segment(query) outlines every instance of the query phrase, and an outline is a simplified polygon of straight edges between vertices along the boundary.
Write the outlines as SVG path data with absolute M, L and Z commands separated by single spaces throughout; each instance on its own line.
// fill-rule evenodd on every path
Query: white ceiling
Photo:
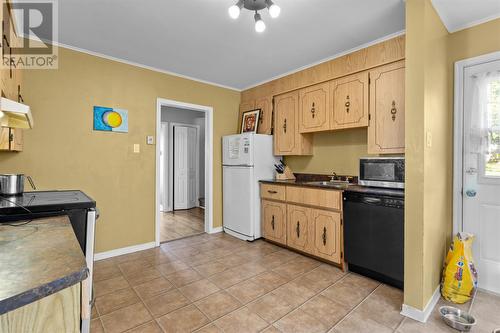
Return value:
M 460 30 L 500 17 L 500 0 L 432 0 L 433 5 L 439 14 L 440 17 L 449 32 L 454 32 Z
M 271 19 L 266 9 L 261 13 L 268 29 L 262 34 L 255 33 L 252 13 L 244 10 L 236 22 L 228 17 L 227 10 L 236 0 L 78 0 L 59 1 L 59 43 L 62 44 L 197 79 L 237 89 L 243 89 L 325 59 L 403 30 L 405 17 L 404 0 L 274 0 L 282 9 L 279 19 Z

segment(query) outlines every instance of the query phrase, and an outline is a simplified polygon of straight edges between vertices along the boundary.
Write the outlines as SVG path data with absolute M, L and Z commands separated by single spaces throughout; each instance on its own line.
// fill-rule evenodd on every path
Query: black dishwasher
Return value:
M 344 195 L 344 236 L 345 258 L 348 263 L 349 270 L 373 278 L 401 289 L 403 289 L 404 268 L 404 197 L 380 195 L 373 193 L 352 192 L 346 191 Z

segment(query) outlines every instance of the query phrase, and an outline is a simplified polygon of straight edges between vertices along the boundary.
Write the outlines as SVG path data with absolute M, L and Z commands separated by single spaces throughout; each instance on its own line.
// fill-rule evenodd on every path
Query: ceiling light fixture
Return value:
M 271 17 L 276 19 L 280 14 L 281 8 L 275 4 L 270 0 L 238 0 L 238 2 L 230 7 L 229 7 L 228 11 L 229 15 L 232 19 L 237 19 L 239 16 L 242 8 L 255 12 L 254 16 L 255 22 L 255 30 L 260 33 L 266 29 L 266 26 L 259 12 L 261 9 L 267 8 Z

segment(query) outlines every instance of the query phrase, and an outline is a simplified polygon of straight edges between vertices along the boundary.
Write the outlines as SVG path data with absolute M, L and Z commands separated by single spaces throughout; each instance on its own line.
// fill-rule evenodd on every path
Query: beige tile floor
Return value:
M 353 273 L 344 273 L 337 268 L 262 241 L 250 243 L 238 240 L 221 232 L 215 235 L 204 234 L 162 244 L 162 247 L 96 262 L 94 290 L 97 298 L 92 315 L 91 332 L 261 332 L 394 332 L 456 332 L 441 322 L 436 309 L 427 323 L 423 324 L 403 317 L 399 314 L 403 296 L 401 291 Z M 500 327 L 500 297 L 479 292 L 473 303 L 472 312 L 479 320 L 474 332 L 491 332 L 494 327 Z
M 165 213 L 161 213 L 160 228 L 160 241 L 164 242 L 182 238 L 199 234 L 204 232 L 204 209 L 198 208 L 192 208 L 194 209 L 181 210 Z

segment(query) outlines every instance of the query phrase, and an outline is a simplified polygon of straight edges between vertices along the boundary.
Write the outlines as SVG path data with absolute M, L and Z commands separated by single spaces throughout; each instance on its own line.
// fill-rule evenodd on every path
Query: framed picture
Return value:
M 128 114 L 127 110 L 98 106 L 94 106 L 93 113 L 93 129 L 97 131 L 125 132 L 128 132 Z
M 258 128 L 259 120 L 259 118 L 261 110 L 259 109 L 243 112 L 242 117 L 241 133 L 256 133 Z

